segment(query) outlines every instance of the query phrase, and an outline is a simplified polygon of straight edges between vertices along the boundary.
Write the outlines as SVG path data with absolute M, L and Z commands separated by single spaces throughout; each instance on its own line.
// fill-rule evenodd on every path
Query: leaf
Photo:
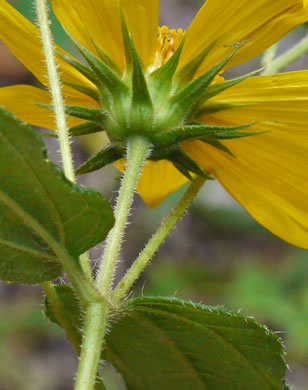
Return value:
M 174 299 L 153 297 L 131 300 L 128 304 L 129 314 L 116 322 L 108 337 L 104 357 L 112 362 L 125 379 L 129 390 L 192 390 L 244 390 L 281 390 L 286 367 L 283 357 L 283 348 L 277 336 L 259 324 L 253 319 L 229 312 L 221 308 L 215 308 Z
M 244 390 L 282 390 L 286 367 L 283 357 L 283 348 L 277 335 L 252 319 L 233 313 L 221 308 L 211 307 L 171 298 L 148 297 L 134 299 L 127 302 L 117 319 L 114 315 L 106 341 L 103 358 L 111 362 L 122 375 L 129 390 Z M 64 296 L 71 322 L 74 322 L 77 333 L 81 326 L 80 317 L 76 313 L 77 302 L 71 289 L 69 296 Z M 52 309 L 47 307 L 47 315 L 52 321 L 56 322 Z
M 37 283 L 58 277 L 63 270 L 51 247 L 57 246 L 74 258 L 78 263 L 78 256 L 104 239 L 114 221 L 110 204 L 102 198 L 100 194 L 91 190 L 84 189 L 68 181 L 58 167 L 47 159 L 47 153 L 39 135 L 28 126 L 19 121 L 12 115 L 0 108 L 0 256 L 0 279 L 28 283 Z
M 55 285 L 54 287 L 56 290 L 58 298 L 61 302 L 64 310 L 67 314 L 71 323 L 73 332 L 75 337 L 81 341 L 82 317 L 80 310 L 80 306 L 78 300 L 74 294 L 73 290 L 70 286 L 65 284 Z M 48 319 L 53 322 L 60 326 L 60 324 L 57 319 L 52 306 L 49 301 L 47 297 L 45 299 L 45 314 Z

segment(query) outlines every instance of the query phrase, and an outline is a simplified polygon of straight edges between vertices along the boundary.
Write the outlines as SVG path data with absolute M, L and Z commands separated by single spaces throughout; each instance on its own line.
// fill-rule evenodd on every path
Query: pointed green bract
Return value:
M 181 85 L 185 85 L 191 81 L 194 77 L 200 66 L 206 57 L 210 52 L 216 44 L 219 39 L 219 38 L 215 40 L 198 55 L 190 61 L 190 62 L 177 72 L 175 79 L 177 84 L 181 86 Z
M 208 144 L 228 154 L 233 157 L 237 157 L 230 151 L 230 149 L 226 147 L 227 146 L 223 144 L 217 140 L 208 138 L 204 139 L 201 138 L 197 139 Z
M 130 122 L 131 130 L 135 130 L 139 132 L 140 135 L 147 131 L 152 129 L 152 123 L 154 118 L 154 114 L 152 101 L 149 92 L 146 80 L 144 75 L 143 68 L 141 61 L 138 55 L 135 47 L 131 37 L 130 38 L 130 50 L 132 58 L 133 63 L 132 86 L 132 99 L 130 115 Z
M 202 104 L 202 105 L 197 111 L 195 115 L 197 117 L 195 118 L 200 118 L 203 116 L 210 115 L 217 112 L 224 110 L 228 110 L 233 108 L 244 107 L 248 105 L 240 104 L 233 104 L 216 101 L 213 101 L 209 100 Z
M 105 63 L 84 47 L 77 41 L 71 37 L 75 45 L 80 52 L 89 64 L 91 68 L 102 85 L 106 86 L 110 92 L 113 96 L 117 96 L 124 92 L 125 92 L 129 89 L 124 82 L 118 77 L 116 73 L 113 72 L 111 68 L 108 67 Z
M 100 108 L 85 107 L 79 106 L 73 106 L 67 105 L 66 104 L 65 109 L 66 114 L 78 118 L 96 122 L 100 123 L 104 123 L 106 119 L 106 113 Z
M 203 99 L 206 100 L 211 98 L 234 86 L 245 80 L 250 77 L 252 77 L 261 72 L 263 68 L 257 70 L 236 78 L 222 82 L 216 83 L 208 87 L 204 94 Z
M 126 63 L 126 72 L 130 75 L 133 69 L 133 58 L 131 50 L 131 39 L 124 16 L 122 10 L 121 11 L 121 18 L 122 34 Z
M 182 172 L 181 170 L 190 172 L 195 174 L 206 178 L 207 179 L 212 179 L 212 177 L 207 174 L 204 170 L 200 168 L 198 164 L 187 155 L 183 152 L 183 150 L 179 148 L 175 151 L 174 152 L 169 154 L 167 158 L 169 161 L 173 163 L 176 168 L 181 167 L 180 172 Z
M 79 136 L 91 134 L 99 132 L 104 131 L 104 128 L 102 124 L 97 124 L 99 123 L 95 122 L 88 121 L 72 127 L 69 130 L 71 136 Z
M 104 123 L 104 122 L 106 118 L 106 113 L 101 108 L 89 107 L 80 106 L 66 105 L 65 108 L 65 113 L 68 115 L 82 119 L 96 122 L 100 123 Z M 49 104 L 45 104 L 37 103 L 36 105 L 40 107 L 47 108 L 51 110 L 53 110 L 53 106 Z
M 68 115 L 82 119 L 100 123 L 104 123 L 106 119 L 106 114 L 101 108 L 97 108 L 78 106 L 74 106 L 66 105 L 65 108 L 65 113 Z M 37 103 L 36 105 L 40 107 L 47 108 L 51 110 L 53 109 L 53 106 L 49 104 L 43 104 Z
M 204 74 L 195 80 L 191 82 L 170 99 L 170 101 L 173 106 L 173 116 L 178 117 L 182 117 L 186 114 L 189 114 L 192 107 L 196 107 L 200 102 L 200 100 L 208 87 L 214 79 L 216 75 L 220 72 L 231 59 L 234 55 L 238 49 L 235 49 L 231 54 L 217 64 Z
M 152 97 L 154 101 L 158 101 L 168 94 L 171 90 L 173 86 L 172 81 L 175 73 L 177 69 L 180 57 L 185 41 L 185 36 L 184 36 L 179 46 L 175 52 L 163 66 L 159 68 L 150 75 L 149 80 L 149 84 L 151 87 L 152 93 Z
M 94 46 L 102 61 L 112 70 L 120 77 L 122 72 L 121 72 L 119 68 L 114 62 L 102 49 L 95 41 L 95 40 L 91 38 L 91 42 L 92 42 Z
M 91 68 L 72 58 L 60 52 L 58 52 L 59 55 L 75 69 L 97 86 L 98 86 L 102 85 L 100 81 L 95 74 Z
M 170 146 L 178 142 L 182 142 L 186 140 L 195 139 L 201 138 L 207 136 L 213 139 L 219 139 L 219 137 L 225 135 L 230 137 L 231 139 L 234 134 L 234 138 L 238 137 L 240 133 L 241 135 L 246 134 L 251 135 L 256 133 L 244 133 L 239 131 L 252 126 L 256 124 L 255 122 L 246 125 L 234 126 L 219 126 L 202 124 L 198 125 L 188 125 L 171 129 L 170 131 L 163 133 L 159 133 L 155 135 L 155 142 L 165 147 Z
M 92 157 L 78 168 L 76 172 L 77 175 L 81 175 L 87 173 L 100 169 L 107 165 L 112 163 L 124 157 L 125 155 L 125 148 L 121 149 L 119 147 L 112 144 L 108 144 L 99 152 L 93 157 Z
M 181 150 L 181 143 L 187 140 L 201 140 L 231 155 L 233 153 L 219 140 L 225 140 L 256 135 L 261 133 L 246 132 L 240 131 L 253 124 L 236 127 L 224 127 L 201 124 L 199 120 L 206 121 L 206 115 L 239 106 L 220 102 L 214 102 L 209 99 L 255 74 L 260 70 L 232 80 L 212 84 L 215 78 L 243 45 L 235 45 L 233 52 L 198 78 L 194 78 L 201 64 L 220 39 L 215 40 L 189 63 L 179 70 L 178 64 L 185 41 L 185 35 L 174 53 L 167 62 L 150 74 L 144 68 L 126 24 L 123 14 L 121 14 L 123 40 L 127 66 L 124 74 L 118 71 L 112 61 L 96 43 L 92 40 L 99 57 L 82 46 L 72 38 L 81 53 L 90 65 L 89 68 L 68 57 L 68 62 L 71 64 L 97 86 L 95 92 L 88 86 L 66 84 L 96 99 L 101 104 L 102 109 L 73 106 L 67 106 L 66 110 L 67 114 L 86 120 L 88 124 L 76 126 L 72 135 L 90 134 L 104 129 L 111 143 L 95 156 L 91 158 L 77 170 L 78 174 L 86 173 L 98 169 L 123 157 L 122 151 L 129 137 L 136 135 L 146 137 L 151 144 L 151 160 L 156 161 L 166 159 L 172 162 L 180 172 L 191 180 L 191 174 L 206 175 L 196 163 Z M 100 126 L 94 126 L 94 121 Z
M 97 88 L 84 85 L 80 84 L 63 81 L 63 84 L 68 86 L 92 98 L 96 101 L 99 102 L 100 100 L 100 95 L 98 90 L 97 89 Z
M 58 167 L 48 160 L 45 148 L 39 134 L 2 109 L 0 109 L 0 160 L 6 163 L 0 164 L 0 279 L 28 283 L 37 283 L 57 278 L 62 272 L 61 259 L 56 257 L 55 251 L 66 253 L 78 263 L 78 256 L 103 240 L 114 222 L 110 204 L 103 199 L 99 193 L 79 187 L 68 181 Z

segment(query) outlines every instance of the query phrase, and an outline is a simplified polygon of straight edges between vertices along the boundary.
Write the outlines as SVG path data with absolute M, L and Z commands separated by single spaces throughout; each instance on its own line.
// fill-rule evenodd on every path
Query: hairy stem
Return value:
M 285 53 L 275 59 L 275 60 L 268 64 L 268 65 L 265 69 L 262 74 L 265 75 L 270 75 L 278 73 L 289 65 L 293 63 L 307 53 L 308 53 L 308 34 L 307 36 L 303 38 L 300 42 Z
M 273 62 L 277 52 L 279 45 L 279 43 L 277 43 L 273 45 L 265 51 L 262 57 L 261 63 L 265 70 L 272 62 Z
M 204 183 L 206 179 L 198 176 L 193 181 L 181 199 L 171 212 L 163 222 L 157 232 L 153 236 L 122 279 L 115 289 L 112 295 L 112 302 L 117 305 L 126 295 L 136 280 L 137 280 L 156 252 L 165 240 L 168 235 L 183 216 Z
M 74 170 L 68 130 L 66 122 L 64 103 L 61 91 L 60 79 L 58 75 L 53 43 L 51 33 L 49 26 L 48 11 L 47 0 L 35 0 L 37 17 L 41 33 L 41 37 L 47 66 L 50 90 L 52 95 L 54 111 L 55 111 L 56 123 L 62 160 L 64 172 L 67 178 L 73 182 L 75 181 Z
M 150 145 L 146 139 L 137 136 L 131 138 L 128 140 L 125 172 L 122 182 L 114 214 L 116 222 L 114 226 L 108 235 L 103 260 L 99 272 L 97 283 L 99 291 L 108 299 L 112 285 L 115 268 L 121 246 L 122 238 L 126 223 L 129 215 L 134 193 L 142 166 L 149 152 Z
M 72 154 L 70 144 L 69 132 L 67 126 L 63 97 L 61 91 L 61 83 L 58 75 L 54 47 L 51 32 L 49 27 L 48 6 L 46 0 L 35 0 L 37 18 L 41 34 L 41 38 L 46 61 L 50 90 L 52 97 L 53 105 L 55 114 L 57 131 L 61 155 L 64 173 L 69 180 L 75 183 L 75 178 Z M 85 253 L 80 259 L 80 263 L 84 271 L 90 280 L 92 278 L 91 269 L 88 257 Z
M 67 338 L 73 346 L 75 350 L 77 355 L 80 356 L 80 341 L 75 332 L 72 326 L 70 319 L 69 319 L 57 292 L 55 287 L 52 282 L 45 282 L 41 283 L 41 287 L 42 286 L 50 304 L 51 304 L 55 315 L 61 326 L 65 332 Z M 103 382 L 100 379 L 95 386 L 95 390 L 106 390 Z
M 84 329 L 83 340 L 81 350 L 80 361 L 75 384 L 75 390 L 91 390 L 94 388 L 97 376 L 97 372 L 101 354 L 102 346 L 106 329 L 108 313 L 108 307 L 107 303 L 94 303 L 89 305 L 86 312 Z

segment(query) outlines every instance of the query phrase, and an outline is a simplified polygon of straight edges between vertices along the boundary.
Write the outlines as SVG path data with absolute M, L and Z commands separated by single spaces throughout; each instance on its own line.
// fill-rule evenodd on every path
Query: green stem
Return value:
M 83 254 L 79 257 L 79 262 L 83 270 L 83 271 L 91 283 L 93 279 L 92 274 L 92 270 L 88 253 L 87 252 Z
M 183 216 L 189 207 L 204 183 L 206 179 L 198 176 L 193 181 L 181 199 L 171 212 L 163 222 L 157 232 L 153 236 L 122 279 L 115 289 L 112 295 L 112 302 L 117 305 L 127 294 L 132 286 L 139 277 L 152 258 L 153 256 L 165 240 L 168 235 Z
M 46 60 L 49 82 L 50 89 L 52 96 L 58 134 L 60 148 L 62 159 L 63 167 L 66 177 L 73 182 L 75 182 L 74 170 L 68 130 L 66 123 L 66 119 L 63 99 L 61 91 L 61 86 L 59 77 L 57 71 L 54 49 L 51 32 L 49 27 L 48 8 L 46 0 L 35 0 L 37 17 L 41 33 L 41 39 Z
M 70 320 L 67 316 L 67 314 L 64 307 L 55 287 L 52 282 L 44 282 L 40 284 L 42 286 L 50 304 L 51 304 L 56 317 L 59 322 L 64 330 L 67 337 L 73 346 L 75 350 L 77 355 L 80 356 L 81 349 L 80 348 L 80 341 L 73 329 L 72 324 Z M 107 390 L 101 380 L 96 383 L 95 390 Z
M 266 50 L 263 55 L 261 60 L 263 68 L 265 69 L 272 63 L 276 55 L 279 45 L 279 43 L 276 43 Z
M 307 53 L 308 53 L 308 34 L 307 36 L 303 38 L 300 42 L 285 53 L 280 56 L 277 58 L 266 67 L 262 74 L 265 75 L 270 75 L 278 73 L 289 65 L 293 63 Z
M 150 145 L 146 139 L 136 136 L 137 137 L 132 137 L 128 140 L 125 173 L 121 186 L 114 214 L 116 221 L 114 226 L 108 235 L 103 260 L 100 269 L 97 281 L 97 285 L 99 290 L 105 297 L 109 296 L 112 285 L 115 268 L 121 246 L 122 238 L 125 227 L 132 203 L 134 193 L 142 166 L 149 152 Z
M 72 154 L 70 144 L 69 132 L 67 127 L 64 103 L 61 90 L 61 83 L 58 75 L 53 42 L 51 32 L 49 27 L 48 6 L 46 0 L 35 0 L 37 17 L 40 29 L 43 48 L 46 61 L 49 83 L 55 114 L 57 131 L 61 155 L 64 173 L 67 178 L 75 184 L 75 178 Z M 90 280 L 92 279 L 91 267 L 87 255 L 85 254 L 80 257 L 80 263 L 84 271 Z
M 75 390 L 92 390 L 95 384 L 97 375 L 97 371 L 100 359 L 102 346 L 106 329 L 108 313 L 108 307 L 106 303 L 94 303 L 89 305 L 86 313 L 84 329 L 83 342 L 81 350 L 80 361 L 76 379 Z

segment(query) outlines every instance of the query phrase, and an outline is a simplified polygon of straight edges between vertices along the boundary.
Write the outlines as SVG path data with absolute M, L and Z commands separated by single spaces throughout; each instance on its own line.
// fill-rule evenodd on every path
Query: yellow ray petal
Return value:
M 211 101 L 239 105 L 239 106 L 231 109 L 220 111 L 213 115 L 203 117 L 203 121 L 218 123 L 223 121 L 241 123 L 247 123 L 257 121 L 275 121 L 279 122 L 306 125 L 308 122 L 308 71 L 300 71 L 296 72 L 284 73 L 271 76 L 262 76 L 252 77 L 214 97 Z
M 7 110 L 11 112 L 20 119 L 32 125 L 49 129 L 55 129 L 55 121 L 53 112 L 46 108 L 39 107 L 35 104 L 51 104 L 51 97 L 48 91 L 28 85 L 15 85 L 17 86 L 12 86 L 0 88 L 0 106 L 3 106 Z M 83 121 L 69 116 L 67 118 L 68 126 L 73 126 Z M 67 99 L 67 104 L 76 104 L 80 105 L 82 102 L 73 98 Z
M 161 160 L 157 162 L 147 161 L 142 170 L 137 187 L 137 191 L 143 199 L 145 203 L 154 208 L 160 204 L 164 199 L 183 185 L 189 180 L 181 174 L 168 160 Z M 116 163 L 116 167 L 123 172 L 125 165 L 125 160 L 121 160 Z
M 276 235 L 290 243 L 308 249 L 308 135 L 304 128 L 282 124 L 272 123 L 270 124 L 259 124 L 253 127 L 254 131 L 270 130 L 270 133 L 234 140 L 224 141 L 225 145 L 233 152 L 236 157 L 231 156 L 200 141 L 190 141 L 185 144 L 185 151 L 192 157 L 206 170 L 212 172 L 230 194 L 261 224 Z
M 241 48 L 233 59 L 228 63 L 227 68 L 234 66 L 258 55 L 273 44 L 278 41 L 292 29 L 308 20 L 308 10 L 304 7 L 303 0 L 281 0 L 277 1 L 269 0 L 260 0 L 256 1 L 246 0 L 239 0 L 235 1 L 225 0 L 207 0 L 193 21 L 188 30 L 184 47 L 180 63 L 180 67 L 185 64 L 217 38 L 221 37 L 212 51 L 208 56 L 200 69 L 200 74 L 228 55 L 234 48 L 227 46 L 234 44 L 249 41 L 245 46 Z
M 128 28 L 132 35 L 133 40 L 139 55 L 143 63 L 146 67 L 152 63 L 157 47 L 158 24 L 159 12 L 159 0 L 122 0 L 122 6 Z
M 95 48 L 91 40 L 91 38 L 117 63 L 120 68 L 124 69 L 124 54 L 121 29 L 121 24 L 119 6 L 119 0 L 80 0 L 76 1 L 68 0 L 51 0 L 51 4 L 54 12 L 57 18 L 67 31 L 75 37 L 80 43 L 96 54 Z
M 5 0 L 0 0 L 0 19 L 1 23 L 0 34 L 0 38 L 8 47 L 12 52 L 26 67 L 29 71 L 33 73 L 38 80 L 45 85 L 47 85 L 46 69 L 44 65 L 45 61 L 40 40 L 40 34 L 38 29 L 27 19 L 23 16 Z M 78 83 L 90 83 L 83 76 L 61 58 L 57 55 L 57 61 L 62 78 L 68 81 Z M 66 52 L 57 46 L 57 50 L 61 51 L 64 53 Z M 73 92 L 71 93 L 76 95 L 78 94 Z

